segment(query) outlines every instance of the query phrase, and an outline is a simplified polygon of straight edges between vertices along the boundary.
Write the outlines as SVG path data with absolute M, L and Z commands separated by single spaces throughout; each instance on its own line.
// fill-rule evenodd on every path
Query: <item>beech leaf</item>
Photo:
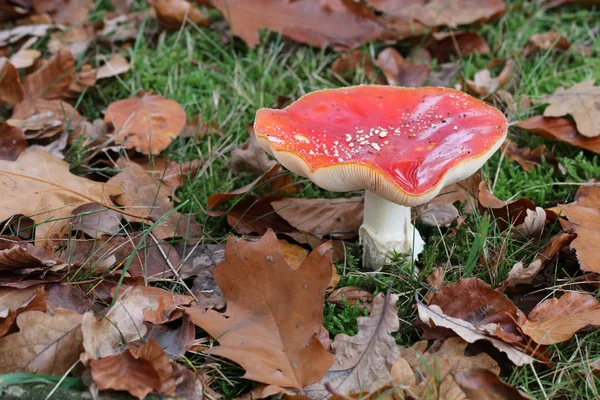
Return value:
M 15 105 L 24 99 L 25 93 L 19 77 L 19 73 L 15 67 L 4 57 L 0 57 L 0 105 Z
M 454 379 L 470 400 L 533 400 L 533 398 L 526 395 L 517 389 L 508 385 L 500 379 L 497 375 L 490 371 L 482 368 L 475 368 L 470 370 L 460 371 L 453 374 Z
M 548 138 L 558 140 L 572 145 L 587 150 L 600 154 L 600 137 L 594 137 L 592 138 L 584 136 L 578 133 L 576 126 L 574 122 L 566 118 L 545 117 L 540 115 L 532 117 L 524 121 L 515 124 L 516 127 Z

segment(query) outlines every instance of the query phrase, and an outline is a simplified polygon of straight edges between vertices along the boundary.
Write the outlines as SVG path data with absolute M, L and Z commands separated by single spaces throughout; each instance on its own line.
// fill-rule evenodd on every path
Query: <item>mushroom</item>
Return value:
M 359 232 L 364 247 L 363 264 L 377 268 L 384 264 L 390 252 L 411 254 L 414 260 L 425 246 L 422 238 L 411 222 L 410 207 L 426 203 L 437 195 L 443 187 L 466 178 L 476 172 L 500 146 L 506 137 L 508 122 L 500 111 L 467 94 L 453 89 L 428 87 L 414 88 L 365 85 L 336 89 L 325 89 L 307 94 L 284 109 L 261 109 L 257 112 L 254 127 L 259 144 L 289 170 L 307 178 L 326 190 L 341 192 L 365 189 L 364 220 Z

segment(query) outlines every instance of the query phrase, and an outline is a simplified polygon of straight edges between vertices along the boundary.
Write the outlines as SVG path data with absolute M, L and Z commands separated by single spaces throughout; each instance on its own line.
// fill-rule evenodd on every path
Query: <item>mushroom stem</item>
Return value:
M 363 245 L 363 265 L 375 270 L 380 270 L 385 263 L 387 257 L 391 251 L 404 254 L 411 254 L 414 260 L 421 253 L 424 247 L 424 243 L 419 233 L 411 222 L 411 216 L 410 207 L 400 205 L 385 199 L 370 191 L 366 191 L 364 205 L 364 219 L 359 231 L 360 238 Z

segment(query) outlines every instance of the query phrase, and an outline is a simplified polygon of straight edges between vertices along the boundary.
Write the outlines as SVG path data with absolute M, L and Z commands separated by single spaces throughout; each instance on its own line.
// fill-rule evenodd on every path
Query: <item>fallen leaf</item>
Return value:
M 144 296 L 152 300 L 151 302 L 157 306 L 150 308 L 146 308 L 143 313 L 144 317 L 144 321 L 154 324 L 161 324 L 169 322 L 179 318 L 183 316 L 183 306 L 189 306 L 194 300 L 192 296 L 176 294 L 158 287 L 142 286 L 135 286 L 133 290 L 141 291 Z M 118 298 L 122 296 L 127 288 L 123 287 Z
M 451 62 L 439 65 L 440 70 L 432 72 L 429 77 L 427 83 L 429 86 L 440 87 L 452 87 L 458 76 L 461 68 L 460 64 L 457 62 Z
M 0 47 L 4 47 L 10 44 L 15 43 L 28 36 L 32 36 L 41 37 L 45 36 L 48 30 L 56 28 L 56 26 L 51 24 L 39 24 L 37 25 L 30 25 L 18 26 L 13 28 L 0 31 Z
M 27 372 L 45 375 L 64 375 L 79 358 L 79 354 L 83 351 L 82 345 L 81 315 L 71 310 L 56 309 L 52 315 L 39 311 L 30 311 L 20 314 L 17 318 L 17 324 L 19 328 L 19 332 L 0 338 L 0 373 L 21 372 Z
M 246 371 L 244 378 L 284 387 L 301 388 L 320 379 L 332 363 L 332 357 L 322 346 L 315 336 L 319 331 L 322 323 L 324 294 L 331 277 L 331 245 L 325 245 L 310 253 L 300 267 L 293 269 L 285 260 L 275 235 L 269 231 L 260 241 L 252 243 L 232 237 L 228 238 L 224 261 L 212 270 L 213 276 L 225 295 L 228 309 L 222 313 L 209 309 L 189 308 L 185 310 L 194 323 L 219 340 L 220 346 L 211 348 L 208 353 L 228 358 L 240 364 Z
M 434 32 L 426 45 L 426 47 L 433 57 L 437 59 L 439 63 L 445 63 L 451 60 L 451 55 L 461 58 L 475 53 L 484 54 L 488 54 L 490 51 L 488 44 L 482 36 L 475 32 L 452 31 L 448 32 Z
M 168 213 L 172 212 L 163 222 L 155 227 L 152 232 L 157 239 L 165 239 L 179 236 L 190 237 L 198 235 L 202 229 L 195 222 L 193 216 L 182 214 L 178 212 L 173 212 L 174 205 L 171 199 L 172 194 L 171 190 L 150 176 L 139 165 L 132 163 L 118 174 L 108 180 L 108 184 L 122 189 L 124 193 L 114 198 L 115 203 L 125 207 L 133 214 L 140 217 L 124 216 L 129 222 L 139 222 L 145 220 L 157 219 Z
M 219 9 L 231 24 L 232 33 L 242 38 L 250 48 L 254 48 L 259 44 L 259 29 L 270 29 L 298 42 L 318 47 L 331 46 L 336 49 L 353 48 L 379 37 L 383 32 L 383 27 L 366 5 L 349 0 L 311 0 L 287 2 L 282 2 L 278 0 L 256 0 L 250 3 L 240 0 L 215 0 L 211 3 Z
M 83 346 L 85 351 L 81 356 L 81 360 L 86 364 L 91 360 L 118 354 L 121 346 L 127 343 L 143 339 L 147 329 L 143 323 L 145 312 L 155 310 L 158 306 L 157 301 L 150 297 L 145 296 L 142 290 L 132 287 L 123 292 L 104 316 L 98 317 L 91 311 L 84 314 L 81 323 L 81 328 L 83 335 Z
M 210 25 L 210 19 L 204 16 L 201 11 L 185 0 L 158 0 L 154 2 L 153 6 L 156 13 L 159 25 L 164 29 L 171 31 L 176 31 L 180 29 L 184 22 L 188 21 L 196 25 L 205 27 Z
M 353 197 L 351 198 L 325 199 L 313 199 L 289 198 L 271 202 L 275 212 L 295 228 L 303 232 L 307 232 L 319 236 L 331 236 L 341 239 L 345 239 L 356 237 L 360 226 L 363 220 L 364 197 Z
M 530 239 L 541 240 L 548 218 L 546 211 L 540 207 L 536 207 L 535 210 L 526 209 L 526 216 L 523 223 L 514 227 L 515 238 L 525 240 L 525 241 Z
M 473 343 L 479 340 L 489 341 L 495 348 L 504 353 L 515 365 L 520 366 L 532 363 L 537 360 L 508 343 L 490 336 L 481 332 L 472 324 L 459 318 L 455 318 L 445 315 L 438 305 L 427 306 L 418 301 L 417 306 L 421 321 L 427 324 L 431 327 L 442 327 L 450 329 L 467 342 Z
M 48 50 L 53 54 L 61 51 L 68 52 L 75 58 L 81 57 L 87 50 L 95 36 L 94 29 L 90 26 L 81 25 L 83 26 L 74 26 L 63 32 L 61 31 L 55 32 L 50 35 L 50 39 L 48 43 Z
M 50 284 L 46 286 L 46 303 L 48 312 L 54 313 L 56 309 L 67 309 L 75 311 L 81 314 L 91 310 L 93 304 L 91 300 L 82 289 L 77 286 L 72 285 L 54 284 Z
M 532 34 L 523 50 L 523 55 L 527 57 L 537 52 L 550 50 L 554 53 L 560 50 L 564 51 L 569 49 L 571 45 L 568 40 L 557 32 L 549 31 L 551 32 Z
M 41 56 L 41 52 L 39 50 L 31 49 L 20 49 L 19 51 L 13 54 L 10 58 L 10 62 L 15 68 L 20 69 L 31 67 L 37 59 Z
M 186 314 L 181 320 L 181 324 L 176 328 L 172 328 L 167 324 L 156 325 L 154 324 L 146 324 L 148 334 L 147 335 L 149 339 L 154 339 L 159 345 L 170 359 L 175 360 L 182 358 L 186 352 L 192 347 L 195 337 L 195 327 L 188 316 Z
M 470 400 L 533 400 L 533 398 L 526 395 L 517 389 L 508 385 L 500 379 L 497 375 L 490 371 L 483 368 L 473 368 L 475 369 L 466 370 L 453 373 L 453 378 Z
M 569 340 L 578 331 L 587 326 L 600 326 L 600 302 L 593 296 L 586 293 L 568 292 L 558 298 L 553 298 L 545 300 L 538 304 L 529 314 L 526 321 L 520 325 L 521 330 L 538 344 L 547 345 L 559 343 Z
M 444 284 L 445 272 L 443 267 L 438 267 L 426 278 L 426 282 L 429 287 L 427 287 L 428 291 L 423 298 L 425 303 L 429 304 L 434 295 L 438 291 L 442 288 Z
M 47 13 L 51 14 L 55 23 L 60 24 L 78 24 L 83 21 L 87 21 L 89 16 L 90 11 L 94 5 L 93 0 L 63 0 L 53 1 L 33 0 L 33 9 L 38 13 Z
M 487 96 L 495 92 L 500 88 L 504 87 L 509 84 L 512 77 L 512 60 L 507 60 L 502 70 L 497 77 L 492 77 L 490 70 L 486 68 L 475 73 L 473 80 L 466 80 L 466 85 L 468 90 L 482 97 Z
M 414 87 L 420 87 L 424 85 L 430 74 L 431 70 L 429 65 L 412 63 L 404 58 L 392 47 L 387 47 L 378 54 L 376 64 L 383 72 L 389 85 L 395 86 Z
M 22 101 L 25 95 L 24 89 L 20 81 L 19 73 L 15 67 L 10 63 L 8 59 L 4 57 L 0 57 L 0 105 L 14 105 Z
M 100 238 L 103 236 L 112 236 L 118 233 L 122 229 L 121 220 L 121 215 L 100 205 L 91 203 L 92 204 L 85 204 L 73 210 L 72 229 L 76 231 L 81 231 L 93 238 Z
M 112 124 L 115 128 L 114 139 L 116 144 L 122 145 L 129 149 L 133 149 L 146 155 L 157 154 L 166 149 L 182 130 L 186 122 L 186 114 L 183 108 L 175 101 L 158 95 L 148 95 L 140 98 L 136 97 L 116 101 L 110 104 L 105 114 L 104 121 Z
M 243 145 L 235 149 L 231 152 L 230 165 L 231 169 L 234 170 L 249 171 L 256 175 L 259 176 L 273 169 L 277 162 L 268 158 L 266 153 L 258 143 L 255 135 L 253 126 L 249 123 L 246 127 L 249 137 L 249 138 Z
M 373 296 L 369 292 L 361 290 L 358 287 L 347 286 L 337 289 L 331 293 L 327 299 L 327 304 L 334 304 L 339 306 L 343 306 L 345 301 L 347 301 L 348 305 L 353 306 L 356 302 L 360 302 L 360 309 L 367 307 L 368 311 L 371 312 L 373 307 Z
M 135 350 L 128 348 L 122 353 L 90 361 L 91 376 L 98 389 L 103 390 L 109 389 L 126 391 L 142 400 L 149 392 L 155 392 L 171 396 L 175 395 L 175 384 L 173 374 L 173 367 L 163 351 L 154 339 L 150 339 L 147 343 Z
M 508 202 L 499 199 L 492 194 L 487 188 L 487 181 L 482 181 L 479 185 L 479 194 L 478 196 L 481 206 L 488 210 L 494 216 L 495 222 L 501 230 L 504 230 L 511 226 L 517 226 L 523 224 L 527 216 L 527 211 L 530 210 L 535 211 L 536 207 L 531 200 L 525 198 L 521 198 L 517 200 Z
M 507 140 L 502 147 L 506 155 L 511 162 L 517 162 L 522 167 L 524 171 L 529 172 L 536 166 L 541 165 L 542 157 L 551 158 L 554 156 L 546 152 L 546 145 L 541 145 L 532 150 L 531 147 L 519 148 L 517 143 Z
M 587 150 L 600 154 L 600 137 L 593 137 L 595 138 L 586 137 L 578 133 L 574 122 L 565 118 L 557 118 L 540 116 L 538 115 L 521 122 L 515 124 L 516 127 L 548 138 L 558 140 L 572 145 Z
M 428 342 L 418 342 L 410 348 L 401 348 L 401 357 L 392 368 L 398 370 L 397 364 L 408 365 L 413 373 L 414 385 L 410 380 L 404 382 L 400 381 L 393 381 L 397 385 L 405 385 L 410 387 L 409 393 L 419 399 L 465 399 L 464 394 L 453 378 L 453 374 L 477 368 L 483 368 L 495 376 L 501 371 L 495 360 L 485 353 L 469 356 L 464 354 L 469 343 L 458 337 L 453 337 L 445 340 L 436 352 L 431 348 L 425 351 Z
M 0 160 L 14 161 L 18 158 L 19 154 L 27 148 L 27 144 L 23 132 L 20 128 L 11 126 L 5 122 L 0 122 Z
M 95 203 L 108 207 L 112 207 L 111 196 L 115 196 L 121 193 L 117 187 L 92 181 L 88 179 L 71 174 L 69 170 L 69 164 L 43 151 L 23 152 L 17 160 L 12 162 L 0 160 L 0 185 L 6 188 L 6 195 L 0 202 L 0 220 L 4 220 L 15 215 L 29 216 L 36 224 L 35 233 L 36 242 L 41 243 L 46 239 L 60 235 L 63 230 L 68 227 L 72 210 L 84 204 Z M 38 194 L 45 193 L 44 197 Z
M 104 79 L 112 77 L 123 74 L 129 71 L 131 68 L 126 58 L 115 52 L 106 62 L 103 66 L 97 69 L 96 74 L 96 79 Z
M 337 334 L 331 346 L 335 353 L 335 361 L 323 379 L 316 383 L 304 388 L 304 393 L 313 398 L 322 398 L 327 397 L 329 393 L 327 386 L 339 393 L 344 394 L 367 392 L 372 392 L 392 383 L 390 369 L 400 354 L 400 349 L 391 334 L 398 331 L 400 326 L 396 304 L 400 295 L 392 294 L 385 295 L 381 293 L 374 299 L 373 308 L 370 317 L 361 317 L 357 318 L 358 328 L 358 334 L 351 337 L 345 334 Z
M 356 49 L 349 52 L 344 52 L 331 64 L 331 70 L 333 73 L 349 79 L 353 80 L 356 75 L 360 73 L 364 75 L 369 81 L 375 81 L 379 78 L 374 67 L 373 61 L 370 55 L 359 49 Z M 273 107 L 280 109 L 285 107 Z
M 27 96 L 31 98 L 37 98 L 52 99 L 60 97 L 69 86 L 74 78 L 76 73 L 75 66 L 75 60 L 69 51 L 64 50 L 60 50 L 51 58 L 43 63 L 43 65 L 32 73 L 26 76 L 24 80 L 24 86 Z
M 65 131 L 77 134 L 83 124 L 83 119 L 77 111 L 68 103 L 60 100 L 28 99 L 17 104 L 14 108 L 12 117 L 6 122 L 12 126 L 18 127 L 23 130 L 26 139 L 43 139 L 48 138 Z
M 45 13 L 39 14 L 30 14 L 24 18 L 20 18 L 16 23 L 17 26 L 40 25 L 51 25 L 53 22 L 52 18 L 49 14 Z
M 0 288 L 0 337 L 12 332 L 16 331 L 16 326 L 15 322 L 17 317 L 22 313 L 29 311 L 37 311 L 46 312 L 46 293 L 42 285 L 36 285 L 28 288 L 21 289 L 7 288 Z
M 541 269 L 543 268 L 544 264 L 541 259 L 537 259 L 525 267 L 522 261 L 515 263 L 509 272 L 506 280 L 501 285 L 507 287 L 519 285 L 524 284 L 531 284 Z
M 429 27 L 446 26 L 455 28 L 459 25 L 464 25 L 476 22 L 486 22 L 503 14 L 506 10 L 506 6 L 502 0 L 492 0 L 483 2 L 479 0 L 458 0 L 450 2 L 446 0 L 414 0 L 400 6 L 395 0 L 367 0 L 367 4 L 389 15 L 402 18 L 408 20 L 415 20 L 420 22 Z
M 0 271 L 14 271 L 18 270 L 41 271 L 47 271 L 57 265 L 61 264 L 61 260 L 47 247 L 37 247 L 17 237 L 9 236 L 0 236 Z
M 459 216 L 458 210 L 454 205 L 447 203 L 427 203 L 416 208 L 418 222 L 426 226 L 437 228 L 438 227 L 449 227 Z
M 600 113 L 596 112 L 600 107 L 600 86 L 594 86 L 594 79 L 575 84 L 568 89 L 560 87 L 551 95 L 543 97 L 542 101 L 549 103 L 544 112 L 544 117 L 561 117 L 570 114 L 574 119 L 580 134 L 589 138 L 600 136 Z

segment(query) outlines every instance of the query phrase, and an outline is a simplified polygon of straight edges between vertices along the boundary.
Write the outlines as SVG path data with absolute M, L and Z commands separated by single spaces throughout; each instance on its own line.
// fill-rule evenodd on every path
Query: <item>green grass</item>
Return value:
M 198 114 L 206 123 L 215 122 L 222 136 L 214 134 L 194 141 L 177 140 L 163 153 L 170 159 L 180 161 L 202 158 L 205 165 L 177 193 L 180 200 L 186 203 L 183 209 L 196 214 L 210 240 L 220 241 L 231 231 L 224 218 L 206 217 L 206 200 L 212 194 L 231 191 L 253 180 L 253 176 L 231 172 L 229 165 L 228 153 L 247 139 L 245 125 L 251 123 L 258 108 L 273 105 L 279 95 L 294 99 L 313 90 L 370 82 L 364 73 L 342 79 L 331 72 L 330 65 L 340 54 L 294 44 L 273 33 L 263 33 L 261 43 L 255 50 L 249 49 L 237 39 L 225 45 L 220 43 L 220 34 L 204 28 L 188 27 L 178 32 L 157 36 L 141 33 L 134 45 L 122 53 L 131 61 L 134 70 L 120 77 L 101 81 L 81 98 L 80 113 L 91 118 L 102 118 L 103 112 L 111 102 L 135 95 L 142 90 L 150 90 L 175 100 L 184 106 L 189 118 Z M 470 79 L 495 58 L 510 58 L 514 61 L 516 82 L 514 95 L 519 101 L 524 95 L 533 101 L 532 108 L 509 113 L 509 121 L 514 122 L 542 112 L 544 105 L 537 100 L 560 87 L 591 79 L 600 80 L 598 61 L 600 41 L 596 25 L 600 19 L 600 10 L 582 7 L 571 7 L 546 12 L 529 3 L 513 2 L 511 11 L 496 21 L 480 26 L 467 27 L 484 35 L 491 49 L 490 54 L 468 56 L 459 60 L 463 77 Z M 499 231 L 494 221 L 476 212 L 455 232 L 422 229 L 427 243 L 418 265 L 420 271 L 417 277 L 410 278 L 410 264 L 400 259 L 385 273 L 374 274 L 361 271 L 359 246 L 348 246 L 346 261 L 337 265 L 341 278 L 340 286 L 357 286 L 374 294 L 386 291 L 391 283 L 393 291 L 402 294 L 399 304 L 401 328 L 397 336 L 398 343 L 408 345 L 420 339 L 413 326 L 417 316 L 414 306 L 415 292 L 424 293 L 426 277 L 438 266 L 445 266 L 448 283 L 467 276 L 476 276 L 495 286 L 505 279 L 510 268 L 518 261 L 530 262 L 558 227 L 550 227 L 540 242 L 517 241 Z M 483 168 L 483 177 L 489 180 L 497 196 L 504 199 L 526 196 L 543 208 L 571 200 L 579 184 L 600 175 L 600 157 L 511 127 L 511 138 L 521 146 L 535 147 L 545 143 L 555 154 L 567 173 L 561 173 L 545 160 L 528 173 L 498 152 Z M 600 397 L 597 378 L 580 374 L 589 361 L 600 357 L 600 333 L 594 332 L 553 347 L 556 367 L 553 371 L 537 365 L 515 369 L 507 381 L 536 398 L 592 399 Z M 573 43 L 592 47 L 591 56 L 583 56 L 573 49 L 561 53 L 543 52 L 524 60 L 520 53 L 531 34 L 556 30 Z M 252 384 L 241 379 L 240 368 L 225 360 L 215 362 L 211 375 L 216 378 L 214 388 L 229 398 L 243 394 Z M 333 333 L 356 334 L 356 318 L 364 312 L 347 304 L 341 307 L 325 306 L 324 325 Z M 89 156 L 84 143 L 73 146 L 66 156 L 80 175 L 95 172 L 82 167 Z M 94 61 L 95 56 L 111 54 L 112 48 L 96 44 L 79 63 Z M 335 196 L 307 183 L 297 196 L 306 197 Z M 480 257 L 503 247 L 503 256 L 497 265 L 492 265 L 492 257 Z M 368 53 L 374 53 L 386 46 L 378 42 L 363 46 Z M 554 284 L 558 285 L 569 279 L 559 265 Z M 147 20 L 145 28 L 150 32 L 156 32 L 155 21 Z M 199 366 L 206 360 L 195 356 L 189 362 Z M 108 1 L 97 1 L 98 9 L 109 7 Z M 111 175 L 116 171 L 104 170 L 104 174 Z

